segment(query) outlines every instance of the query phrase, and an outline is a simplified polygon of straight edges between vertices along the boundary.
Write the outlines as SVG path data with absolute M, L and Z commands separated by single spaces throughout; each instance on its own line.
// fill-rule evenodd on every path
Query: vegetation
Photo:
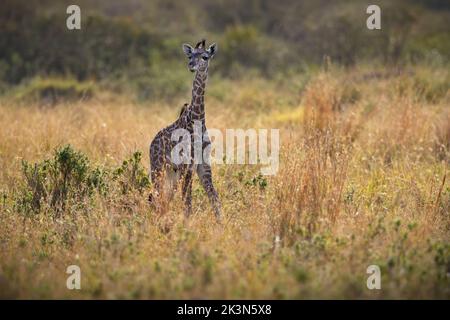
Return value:
M 18 103 L 39 103 L 45 105 L 53 105 L 59 102 L 70 101 L 88 100 L 94 96 L 95 88 L 92 83 L 84 83 L 71 79 L 45 78 L 38 77 L 26 82 L 20 86 L 15 87 L 6 97 L 12 98 L 14 100 Z
M 78 0 L 82 13 L 82 31 L 70 31 L 65 28 L 66 7 L 73 2 L 48 0 L 1 0 L 0 25 L 0 298 L 450 298 L 450 128 L 448 0 L 377 1 L 382 8 L 382 31 L 369 31 L 365 26 L 365 7 L 359 1 L 237 0 L 218 1 L 134 0 Z M 207 124 L 209 128 L 280 128 L 280 169 L 275 176 L 263 176 L 255 165 L 213 165 L 213 178 L 222 202 L 224 223 L 218 226 L 205 193 L 195 178 L 193 189 L 193 216 L 186 222 L 180 193 L 158 216 L 147 202 L 151 184 L 148 178 L 148 146 L 155 133 L 177 117 L 181 105 L 189 100 L 193 74 L 188 72 L 180 44 L 204 39 L 217 42 L 220 49 L 211 64 L 206 100 Z M 66 289 L 66 267 L 77 264 L 81 269 L 81 290 Z M 367 267 L 375 264 L 381 267 L 381 290 L 366 289 Z
M 205 194 L 196 179 L 194 185 L 194 214 L 188 222 L 183 220 L 183 204 L 178 194 L 163 216 L 156 216 L 147 202 L 147 193 L 150 189 L 146 175 L 148 159 L 147 148 L 150 139 L 161 127 L 175 118 L 179 109 L 161 99 L 149 105 L 95 100 L 57 104 L 51 108 L 2 101 L 0 123 L 1 206 L 0 215 L 0 291 L 3 297 L 42 298 L 449 298 L 450 235 L 450 188 L 448 174 L 450 156 L 449 95 L 441 93 L 442 82 L 449 77 L 448 71 L 426 67 L 415 68 L 403 73 L 365 67 L 346 69 L 331 65 L 326 70 L 277 81 L 259 80 L 210 81 L 207 100 L 208 123 L 209 127 L 276 127 L 281 129 L 282 148 L 279 173 L 274 176 L 261 176 L 254 166 L 214 165 L 215 181 L 223 203 L 224 226 L 217 225 Z M 66 290 L 66 267 L 73 264 L 80 265 L 82 274 L 82 290 Z M 380 265 L 382 274 L 382 290 L 366 289 L 366 268 L 373 264 Z M 429 82 L 417 91 L 425 73 Z M 300 93 L 298 83 L 304 83 Z
M 424 61 L 440 65 L 449 61 L 450 37 L 447 28 L 450 12 L 447 0 L 426 1 L 377 1 L 382 9 L 382 30 L 373 31 L 366 29 L 366 4 L 356 0 L 344 1 L 253 0 L 249 3 L 236 0 L 218 1 L 200 0 L 190 4 L 175 0 L 139 0 L 128 3 L 118 0 L 81 0 L 77 2 L 82 9 L 82 28 L 77 31 L 70 31 L 65 27 L 66 11 L 69 1 L 41 0 L 3 0 L 0 22 L 2 33 L 0 44 L 0 91 L 8 92 L 11 86 L 38 77 L 74 78 L 78 81 L 98 81 L 105 90 L 130 93 L 140 101 L 181 96 L 189 89 L 180 43 L 197 41 L 202 38 L 219 43 L 219 54 L 215 62 L 215 74 L 228 78 L 237 78 L 250 71 L 270 79 L 281 75 L 302 72 L 321 64 L 328 57 L 335 63 L 350 66 L 360 63 L 375 63 L 393 66 Z

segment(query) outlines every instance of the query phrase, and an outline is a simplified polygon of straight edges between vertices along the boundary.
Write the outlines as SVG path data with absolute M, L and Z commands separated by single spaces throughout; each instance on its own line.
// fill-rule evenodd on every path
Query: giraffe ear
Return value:
M 212 43 L 214 44 L 210 45 L 208 49 L 207 50 L 207 51 L 211 58 L 212 57 L 213 57 L 217 51 L 217 45 L 216 43 Z
M 185 44 L 182 45 L 183 52 L 189 57 L 191 56 L 194 49 L 193 48 L 191 45 L 185 43 Z

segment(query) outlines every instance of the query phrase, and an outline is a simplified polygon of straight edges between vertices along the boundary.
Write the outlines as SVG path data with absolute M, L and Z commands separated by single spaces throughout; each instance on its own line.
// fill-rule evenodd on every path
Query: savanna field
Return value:
M 6 95 L 0 102 L 0 292 L 2 298 L 126 299 L 213 298 L 259 299 L 350 298 L 386 299 L 391 298 L 450 298 L 450 105 L 448 69 L 417 65 L 397 69 L 378 67 L 356 66 L 346 69 L 332 66 L 271 80 L 249 75 L 235 80 L 215 77 L 213 66 L 206 93 L 206 118 L 208 128 L 280 128 L 280 167 L 277 175 L 261 177 L 258 165 L 213 165 L 213 179 L 222 201 L 223 226 L 217 224 L 207 197 L 195 177 L 193 189 L 193 216 L 185 222 L 180 190 L 162 216 L 156 215 L 146 201 L 152 186 L 147 177 L 149 166 L 148 145 L 158 130 L 175 120 L 183 103 L 190 100 L 189 89 L 179 98 L 136 101 L 121 93 L 102 92 L 71 100 L 33 101 Z M 381 268 L 381 290 L 367 290 L 367 266 L 376 264 Z M 81 267 L 81 290 L 68 290 L 66 269 L 70 264 Z

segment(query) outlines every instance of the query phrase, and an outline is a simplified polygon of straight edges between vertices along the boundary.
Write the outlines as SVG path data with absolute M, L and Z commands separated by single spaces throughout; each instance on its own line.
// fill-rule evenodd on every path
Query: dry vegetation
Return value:
M 26 298 L 450 298 L 450 179 L 448 170 L 450 145 L 449 73 L 445 71 L 419 67 L 399 73 L 386 70 L 376 72 L 362 67 L 344 71 L 331 67 L 329 71 L 312 74 L 307 77 L 269 82 L 260 79 L 230 80 L 211 79 L 206 98 L 208 126 L 218 128 L 281 128 L 280 170 L 276 176 L 262 177 L 255 166 L 215 165 L 214 178 L 223 203 L 224 227 L 216 225 L 206 196 L 196 180 L 194 186 L 194 214 L 188 222 L 183 221 L 183 207 L 179 195 L 163 217 L 156 217 L 146 203 L 148 188 L 144 173 L 148 168 L 148 144 L 156 131 L 174 119 L 184 101 L 135 104 L 118 97 L 103 97 L 80 102 L 43 106 L 4 101 L 0 103 L 0 297 Z M 366 267 L 378 263 L 382 272 L 382 290 L 369 291 L 366 287 Z M 82 274 L 82 290 L 66 290 L 66 267 L 73 264 L 80 265 Z M 69 143 L 74 149 L 62 149 Z

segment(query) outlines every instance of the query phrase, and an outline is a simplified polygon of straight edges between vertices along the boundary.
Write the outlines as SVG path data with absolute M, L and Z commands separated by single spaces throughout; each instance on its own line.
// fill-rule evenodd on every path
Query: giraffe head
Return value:
M 194 49 L 190 44 L 183 44 L 183 51 L 187 56 L 189 60 L 188 67 L 191 72 L 200 71 L 206 71 L 208 67 L 210 59 L 214 56 L 217 51 L 217 46 L 215 43 L 206 48 L 205 44 L 205 40 L 201 40 L 203 41 L 198 42 Z

